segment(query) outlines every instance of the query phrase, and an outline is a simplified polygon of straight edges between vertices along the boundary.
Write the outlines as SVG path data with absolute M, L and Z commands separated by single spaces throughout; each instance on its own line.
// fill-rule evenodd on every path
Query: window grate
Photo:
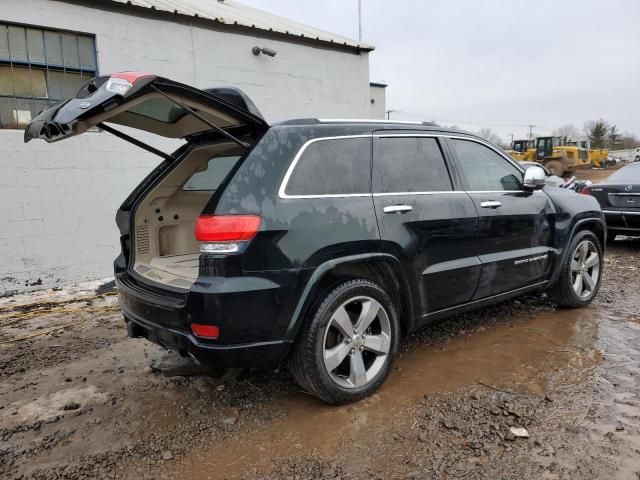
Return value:
M 42 110 L 62 99 L 75 96 L 80 87 L 98 74 L 95 36 L 87 34 L 0 22 L 0 129 L 22 129 Z

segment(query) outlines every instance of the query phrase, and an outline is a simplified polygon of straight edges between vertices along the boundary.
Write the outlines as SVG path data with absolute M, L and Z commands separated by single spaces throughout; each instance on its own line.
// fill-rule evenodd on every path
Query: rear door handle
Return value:
M 413 207 L 409 205 L 392 205 L 383 208 L 383 212 L 386 213 L 392 213 L 403 214 L 409 212 L 413 210 Z
M 498 201 L 483 201 L 485 202 L 481 202 L 480 206 L 483 208 L 488 208 L 495 209 L 503 205 L 502 204 L 502 203 Z

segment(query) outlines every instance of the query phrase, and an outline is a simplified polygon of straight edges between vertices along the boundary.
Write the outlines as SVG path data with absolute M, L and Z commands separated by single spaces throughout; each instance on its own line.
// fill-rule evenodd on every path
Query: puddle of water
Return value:
M 370 435 L 375 429 L 405 421 L 399 417 L 403 406 L 420 398 L 426 394 L 452 390 L 478 382 L 498 388 L 525 393 L 543 395 L 545 388 L 544 374 L 554 367 L 565 366 L 583 350 L 582 345 L 572 345 L 571 340 L 577 320 L 584 315 L 593 315 L 593 308 L 542 313 L 528 320 L 505 326 L 496 326 L 462 337 L 457 337 L 439 349 L 419 344 L 412 345 L 397 361 L 396 367 L 380 390 L 370 398 L 356 404 L 340 407 L 330 406 L 302 393 L 284 401 L 283 407 L 287 413 L 284 417 L 246 435 L 241 435 L 203 453 L 187 457 L 178 464 L 177 471 L 194 479 L 234 478 L 245 472 L 264 467 L 273 459 L 296 455 L 318 454 L 331 457 L 338 453 L 341 445 L 358 443 L 359 435 Z
M 599 335 L 596 345 L 603 353 L 607 360 L 606 364 L 598 371 L 598 375 L 605 379 L 606 389 L 601 398 L 596 399 L 600 406 L 600 413 L 593 421 L 592 428 L 594 432 L 593 436 L 595 443 L 610 435 L 604 445 L 615 450 L 618 456 L 616 478 L 637 478 L 640 468 L 640 391 L 637 378 L 640 373 L 640 326 L 636 323 L 638 318 L 628 314 L 637 312 L 637 301 L 635 295 L 626 297 L 624 302 L 617 303 L 614 315 L 605 310 L 601 311 L 598 320 Z M 620 311 L 626 312 L 628 316 L 619 316 Z M 618 429 L 621 425 L 623 430 Z

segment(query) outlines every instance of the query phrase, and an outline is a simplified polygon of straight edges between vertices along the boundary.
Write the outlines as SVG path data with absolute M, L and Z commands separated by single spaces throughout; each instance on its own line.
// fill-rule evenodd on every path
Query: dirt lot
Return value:
M 640 239 L 618 239 L 607 251 L 602 289 L 593 306 L 580 310 L 558 311 L 542 296 L 530 296 L 433 324 L 405 341 L 395 370 L 378 394 L 355 405 L 330 408 L 297 389 L 287 371 L 204 373 L 150 343 L 126 338 L 115 295 L 109 292 L 97 295 L 91 290 L 0 299 L 0 478 L 23 479 L 81 478 L 308 479 L 470 478 L 507 479 L 584 479 L 601 478 L 640 479 L 640 250 Z M 510 427 L 524 427 L 530 438 L 515 437 Z

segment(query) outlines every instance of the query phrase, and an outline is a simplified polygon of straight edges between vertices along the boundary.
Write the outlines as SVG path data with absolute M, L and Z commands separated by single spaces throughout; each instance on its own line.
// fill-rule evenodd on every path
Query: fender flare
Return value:
M 587 217 L 579 220 L 573 225 L 565 247 L 562 252 L 558 263 L 548 284 L 550 288 L 555 284 L 560 275 L 562 267 L 566 258 L 569 253 L 568 248 L 569 244 L 575 235 L 581 225 L 590 223 L 595 224 L 599 224 L 603 229 L 604 235 L 604 239 L 606 239 L 607 229 L 606 223 L 601 217 Z M 604 241 L 601 246 L 604 253 L 605 245 Z
M 341 257 L 324 262 L 317 267 L 306 284 L 293 313 L 285 334 L 285 341 L 294 341 L 303 320 L 303 312 L 309 301 L 317 291 L 318 286 L 324 275 L 339 265 L 354 263 L 360 263 L 364 261 L 372 261 L 381 260 L 391 262 L 401 284 L 407 309 L 407 330 L 411 332 L 411 328 L 413 321 L 413 302 L 408 281 L 401 267 L 400 261 L 394 256 L 390 254 L 377 252 L 373 253 L 360 254 Z

